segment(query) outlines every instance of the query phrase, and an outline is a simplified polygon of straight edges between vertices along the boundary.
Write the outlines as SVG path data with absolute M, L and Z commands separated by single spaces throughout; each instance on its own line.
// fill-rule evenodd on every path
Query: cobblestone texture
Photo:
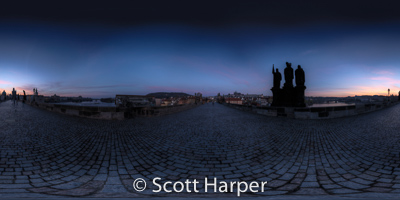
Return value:
M 203 190 L 198 194 L 177 193 L 169 194 L 163 193 L 155 194 L 150 191 L 152 186 L 140 193 L 133 190 L 132 183 L 136 178 L 150 180 L 156 177 L 171 181 L 191 179 L 217 178 L 224 181 L 236 180 L 247 181 L 269 181 L 265 192 L 241 194 L 242 196 L 291 195 L 329 195 L 379 193 L 386 193 L 400 196 L 400 105 L 367 114 L 345 118 L 326 120 L 299 120 L 277 117 L 269 117 L 243 112 L 217 104 L 208 104 L 183 112 L 165 116 L 118 121 L 108 121 L 80 118 L 49 112 L 20 103 L 14 107 L 9 100 L 0 104 L 0 197 L 50 197 L 54 195 L 65 196 L 96 197 L 144 197 L 148 195 L 159 196 L 207 196 Z M 235 196 L 233 192 L 221 196 Z

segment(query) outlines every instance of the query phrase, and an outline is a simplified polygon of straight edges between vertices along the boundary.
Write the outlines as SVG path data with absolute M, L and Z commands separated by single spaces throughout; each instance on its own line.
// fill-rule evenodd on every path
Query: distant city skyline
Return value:
M 104 24 L 94 21 L 75 22 L 63 23 L 63 12 L 55 21 L 47 20 L 36 20 L 37 15 L 31 14 L 34 19 L 22 19 L 14 20 L 9 16 L 0 21 L 0 90 L 10 93 L 14 86 L 20 95 L 24 89 L 29 95 L 36 87 L 41 95 L 81 96 L 97 98 L 106 97 L 113 97 L 117 94 L 130 94 L 143 95 L 154 92 L 184 92 L 190 94 L 201 92 L 205 97 L 236 92 L 272 96 L 271 90 L 273 83 L 272 64 L 283 73 L 285 62 L 290 62 L 295 70 L 300 64 L 305 72 L 306 96 L 330 96 L 341 97 L 359 95 L 387 95 L 388 87 L 395 96 L 400 89 L 400 19 L 396 16 L 386 16 L 382 19 L 374 20 L 365 17 L 370 15 L 360 13 L 361 17 L 349 16 L 342 18 L 336 14 L 323 15 L 319 12 L 310 12 L 314 20 L 308 20 L 307 15 L 302 14 L 298 20 L 290 23 L 289 17 L 282 21 L 279 14 L 268 15 L 268 20 L 252 23 L 252 18 L 242 22 L 230 15 L 229 21 L 220 21 L 225 18 L 216 18 L 218 25 L 211 23 L 212 19 L 207 19 L 206 24 L 198 24 L 187 21 L 175 20 L 180 16 L 174 16 L 165 21 L 159 19 L 139 21 L 136 25 L 124 21 L 124 26 Z M 352 9 L 346 9 L 344 13 L 352 13 Z M 320 14 L 324 19 L 315 20 Z M 287 12 L 297 11 L 294 7 Z M 367 13 L 374 16 L 380 13 Z M 251 9 L 247 9 L 246 13 L 251 13 Z M 301 13 L 310 13 L 307 9 Z M 381 5 L 378 10 L 384 11 Z M 199 19 L 203 16 L 197 13 Z M 238 16 L 248 16 L 242 13 Z M 288 14 L 292 19 L 294 14 Z M 274 17 L 279 21 L 273 22 Z

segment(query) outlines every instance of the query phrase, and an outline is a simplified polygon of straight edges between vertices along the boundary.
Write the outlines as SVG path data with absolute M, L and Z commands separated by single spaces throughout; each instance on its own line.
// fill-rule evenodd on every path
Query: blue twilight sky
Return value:
M 149 22 L 126 26 L 104 26 L 100 24 L 58 23 L 46 21 L 0 20 L 0 90 L 9 93 L 14 86 L 20 94 L 24 90 L 29 94 L 37 87 L 40 94 L 49 95 L 96 97 L 113 97 L 117 94 L 130 94 L 143 95 L 153 92 L 185 92 L 189 94 L 200 92 L 204 95 L 228 94 L 237 91 L 242 93 L 272 95 L 270 90 L 273 82 L 271 70 L 273 63 L 282 73 L 286 62 L 291 62 L 294 69 L 300 64 L 306 73 L 306 96 L 344 96 L 386 94 L 389 87 L 395 95 L 400 89 L 400 21 L 392 20 L 367 23 L 351 22 L 342 22 L 338 23 L 319 21 L 286 25 L 270 23 L 231 23 L 219 25 L 204 25 L 175 22 Z

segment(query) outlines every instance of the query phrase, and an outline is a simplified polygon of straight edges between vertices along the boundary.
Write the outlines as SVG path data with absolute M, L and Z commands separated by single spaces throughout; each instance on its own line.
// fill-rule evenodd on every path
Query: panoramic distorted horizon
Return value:
M 294 68 L 301 65 L 305 73 L 306 96 L 343 96 L 366 95 L 386 95 L 389 88 L 396 96 L 400 88 L 400 60 L 398 56 L 400 52 L 400 18 L 389 4 L 350 3 L 346 4 L 340 2 L 325 4 L 312 2 L 306 3 L 290 2 L 278 3 L 255 1 L 248 3 L 240 1 L 228 3 L 199 3 L 195 4 L 173 2 L 150 4 L 138 3 L 133 6 L 126 6 L 116 3 L 111 5 L 98 3 L 94 4 L 86 3 L 79 5 L 72 4 L 57 6 L 49 2 L 50 10 L 34 4 L 8 5 L 0 9 L 0 93 L 4 90 L 9 94 L 14 87 L 21 95 L 23 89 L 29 94 L 33 88 L 38 88 L 40 94 L 49 95 L 99 97 L 113 97 L 117 94 L 132 94 L 143 95 L 153 92 L 184 92 L 190 94 L 200 92 L 206 96 L 231 93 L 237 91 L 242 93 L 272 95 L 273 79 L 272 66 L 283 72 L 286 62 L 292 63 Z

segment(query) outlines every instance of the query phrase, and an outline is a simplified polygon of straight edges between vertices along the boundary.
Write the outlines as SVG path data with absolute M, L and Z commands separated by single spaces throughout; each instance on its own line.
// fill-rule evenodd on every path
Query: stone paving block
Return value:
M 362 174 L 357 177 L 359 177 L 363 179 L 369 180 L 370 181 L 374 181 L 378 179 L 379 179 L 379 177 L 373 176 L 366 174 Z
M 379 173 L 386 174 L 390 174 L 388 175 L 392 174 L 392 170 L 378 169 L 377 172 Z
M 395 189 L 390 192 L 392 193 L 400 193 L 400 189 Z
M 6 179 L 0 179 L 0 184 L 11 184 L 15 181 L 12 180 Z M 29 184 L 29 180 L 25 180 L 28 182 Z
M 316 182 L 317 180 L 317 176 L 315 175 L 307 175 L 304 180 L 304 181 L 311 182 Z
M 105 185 L 102 191 L 100 192 L 103 193 L 126 193 L 128 192 L 125 188 L 124 186 L 120 185 Z
M 302 178 L 295 178 L 291 180 L 290 183 L 299 184 L 301 184 L 302 183 L 304 179 Z
M 375 180 L 378 182 L 388 183 L 392 182 L 392 179 L 382 178 Z
M 287 181 L 279 180 L 271 180 L 273 181 L 268 181 L 268 182 L 267 186 L 270 187 L 274 188 L 283 186 L 284 185 L 288 182 Z
M 95 176 L 97 174 L 98 170 L 96 169 L 90 169 L 87 173 L 88 175 Z
M 107 185 L 114 185 L 121 184 L 121 181 L 119 177 L 108 177 L 108 178 L 106 182 Z
M 286 173 L 279 178 L 281 180 L 283 180 L 288 181 L 294 178 L 295 174 L 287 173 Z
M 229 175 L 228 175 L 223 176 L 227 179 L 236 178 L 240 178 L 244 176 L 241 174 L 231 174 Z
M 283 175 L 287 173 L 288 169 L 284 168 L 281 169 L 275 172 L 276 174 Z
M 315 195 L 325 195 L 327 194 L 323 189 L 319 188 L 300 188 L 299 190 L 293 193 L 293 194 L 298 195 L 310 195 L 314 196 Z
M 357 190 L 362 189 L 369 188 L 369 186 L 364 185 L 350 181 L 346 181 L 348 182 L 343 182 L 337 183 L 340 185 L 344 187 Z
M 372 192 L 389 192 L 393 189 L 389 188 L 377 187 L 372 187 L 365 189 L 365 191 Z
M 358 190 L 354 190 L 345 188 L 341 188 L 339 189 L 335 189 L 329 190 L 328 189 L 329 193 L 336 194 L 350 194 L 354 193 L 358 193 L 362 192 Z
M 118 177 L 119 175 L 117 171 L 109 171 L 108 174 L 110 177 Z
M 374 184 L 374 182 L 366 180 L 360 178 L 356 178 L 351 180 L 353 181 L 360 184 L 367 185 L 371 185 L 373 182 Z
M 0 189 L 0 197 L 2 196 L 1 193 L 23 193 L 30 192 L 25 189 Z
M 321 185 L 325 190 L 334 189 L 343 188 L 341 186 L 334 184 L 323 184 Z
M 24 198 L 32 198 L 41 199 L 50 198 L 54 198 L 54 196 L 45 194 L 33 193 L 2 193 L 1 196 L 1 198 L 7 199 Z
M 25 188 L 29 188 L 33 187 L 29 184 L 0 184 L 0 189 L 14 189 L 19 188 L 23 189 Z
M 62 184 L 59 185 L 51 186 L 52 188 L 59 189 L 63 189 L 63 190 L 67 189 L 71 189 L 76 188 L 82 185 L 82 183 L 78 182 L 70 182 Z
M 267 191 L 255 193 L 255 194 L 265 196 L 271 196 L 280 195 L 288 193 L 288 191 L 271 191 L 267 190 Z
M 311 182 L 303 181 L 301 184 L 301 188 L 319 188 L 320 186 L 318 182 Z
M 285 184 L 287 185 L 283 185 L 282 187 L 277 188 L 277 190 L 278 190 L 293 191 L 299 188 L 300 185 L 296 184 Z
M 13 180 L 14 178 L 14 176 L 5 176 L 1 175 L 0 178 L 0 180 Z
M 333 181 L 338 183 L 341 182 L 346 182 L 347 180 L 341 177 L 337 177 L 335 178 L 331 178 L 332 181 L 333 179 Z
M 108 176 L 106 175 L 108 174 L 97 174 L 94 178 L 93 180 L 100 181 L 106 181 Z
M 83 189 L 77 188 L 75 189 L 65 190 L 61 190 L 53 192 L 49 192 L 49 194 L 61 195 L 66 196 L 72 196 L 76 197 L 85 196 L 93 193 L 97 190 L 91 189 Z
M 393 184 L 389 183 L 384 183 L 380 182 L 380 183 L 373 184 L 374 187 L 381 187 L 390 188 L 394 185 Z

